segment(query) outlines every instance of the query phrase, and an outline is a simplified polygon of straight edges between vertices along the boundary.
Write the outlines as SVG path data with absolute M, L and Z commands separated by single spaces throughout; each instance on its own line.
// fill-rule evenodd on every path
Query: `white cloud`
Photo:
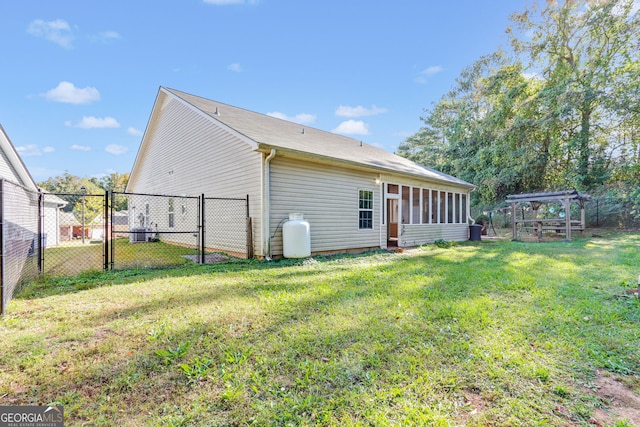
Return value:
M 316 115 L 304 113 L 300 113 L 293 117 L 290 117 L 283 113 L 279 112 L 270 112 L 266 115 L 273 117 L 304 125 L 308 125 L 313 124 L 316 120 Z
M 24 157 L 35 156 L 40 156 L 44 154 L 54 152 L 55 150 L 53 147 L 49 146 L 42 147 L 42 148 L 35 144 L 30 144 L 25 146 L 16 146 L 16 150 L 20 155 Z
M 428 76 L 431 76 L 439 73 L 443 71 L 444 70 L 441 66 L 437 65 L 439 66 L 431 66 L 422 71 L 421 74 Z
M 82 120 L 73 126 L 69 121 L 65 122 L 66 125 L 84 129 L 105 128 L 119 128 L 120 126 L 119 122 L 115 118 L 111 117 L 98 118 L 91 116 L 83 116 Z
M 127 134 L 133 136 L 139 137 L 143 135 L 143 132 L 133 127 L 129 127 L 127 130 Z
M 385 108 L 380 108 L 373 105 L 370 109 L 362 106 L 352 107 L 340 105 L 335 112 L 336 116 L 343 117 L 359 117 L 370 116 L 387 113 L 389 111 Z
M 99 91 L 93 87 L 78 88 L 71 82 L 64 81 L 59 83 L 57 87 L 46 92 L 42 96 L 51 101 L 64 103 L 77 104 L 89 104 L 96 101 L 100 101 L 101 97 Z
M 339 126 L 332 130 L 332 132 L 341 134 L 350 135 L 369 135 L 370 133 L 367 124 L 362 121 L 350 120 L 342 122 Z
M 59 45 L 65 48 L 73 48 L 72 43 L 74 39 L 71 28 L 67 22 L 60 19 L 52 21 L 45 21 L 38 19 L 31 22 L 27 30 L 28 33 L 37 37 L 42 37 Z
M 239 73 L 243 71 L 241 65 L 238 63 L 231 63 L 227 68 L 228 70 Z
M 88 37 L 90 41 L 108 44 L 116 40 L 121 39 L 121 35 L 116 31 L 109 30 L 101 32 L 96 35 L 92 35 Z
M 70 147 L 72 150 L 79 151 L 90 151 L 92 147 L 80 145 L 75 144 Z
M 105 151 L 108 153 L 115 155 L 120 155 L 124 154 L 128 152 L 128 147 L 127 147 L 120 145 L 114 144 L 110 144 L 105 147 Z
M 117 39 L 121 38 L 121 37 L 119 33 L 115 31 L 106 31 L 99 34 L 101 38 L 105 40 L 112 39 Z
M 244 0 L 203 0 L 204 3 L 216 5 L 224 5 L 243 4 L 247 2 Z M 249 1 L 249 3 L 254 3 L 253 1 Z
M 416 82 L 421 84 L 425 84 L 430 77 L 443 71 L 444 71 L 444 68 L 438 65 L 434 66 L 431 66 L 421 71 L 416 79 Z

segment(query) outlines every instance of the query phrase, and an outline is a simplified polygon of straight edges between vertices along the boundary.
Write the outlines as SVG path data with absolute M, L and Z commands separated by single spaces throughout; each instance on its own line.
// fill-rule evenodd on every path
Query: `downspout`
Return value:
M 270 225 L 270 162 L 276 155 L 276 149 L 272 148 L 269 155 L 265 158 L 264 169 L 264 175 L 263 203 L 263 249 L 266 249 L 265 259 L 271 262 L 271 248 Z
M 382 182 L 381 176 L 379 173 L 377 180 L 379 184 L 379 188 L 381 193 L 380 200 L 381 198 L 381 204 L 379 212 L 380 217 L 378 226 L 379 230 L 379 248 L 382 249 L 383 247 L 383 236 L 382 231 L 385 211 L 386 205 L 384 189 L 384 185 Z
M 475 219 L 470 216 L 471 193 L 474 191 L 475 191 L 476 188 L 472 188 L 467 194 L 467 208 L 466 206 L 467 211 L 466 213 L 467 217 L 467 221 L 470 220 L 471 220 L 471 225 L 474 225 L 475 223 Z

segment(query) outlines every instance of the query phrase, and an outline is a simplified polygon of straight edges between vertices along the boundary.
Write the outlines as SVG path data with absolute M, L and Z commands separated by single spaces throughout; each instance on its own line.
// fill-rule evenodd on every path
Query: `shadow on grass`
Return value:
M 310 259 L 281 259 L 272 261 L 236 259 L 203 265 L 192 263 L 186 260 L 187 264 L 179 266 L 163 266 L 155 268 L 141 268 L 121 269 L 108 271 L 96 269 L 88 270 L 78 274 L 66 276 L 52 275 L 45 274 L 24 285 L 14 299 L 34 299 L 77 292 L 106 286 L 123 285 L 139 282 L 144 282 L 169 277 L 185 277 L 203 275 L 229 273 L 241 271 L 257 271 L 275 268 L 300 266 L 311 263 L 323 263 L 340 259 L 347 260 L 371 256 L 373 254 L 387 254 L 387 251 L 374 251 L 360 254 L 351 254 L 324 256 L 320 255 Z
M 638 251 L 636 241 L 591 241 L 542 243 L 502 242 L 467 243 L 445 249 L 429 246 L 414 254 L 371 254 L 273 262 L 249 261 L 151 271 L 95 272 L 85 278 L 76 275 L 59 293 L 77 292 L 85 279 L 87 288 L 149 281 L 161 278 L 190 277 L 185 289 L 170 292 L 169 301 L 151 291 L 146 299 L 123 309 L 88 311 L 73 322 L 95 331 L 111 331 L 122 325 L 112 322 L 118 318 L 143 325 L 98 334 L 81 347 L 89 368 L 73 381 L 61 373 L 55 385 L 41 384 L 41 394 L 53 397 L 61 390 L 76 391 L 85 406 L 69 410 L 70 418 L 79 421 L 101 412 L 113 421 L 144 412 L 159 426 L 169 415 L 190 417 L 192 425 L 215 418 L 218 424 L 297 425 L 381 424 L 451 425 L 464 410 L 480 425 L 497 425 L 566 424 L 564 415 L 552 412 L 563 405 L 571 417 L 585 421 L 596 402 L 588 402 L 574 386 L 574 373 L 586 378 L 593 367 L 617 367 L 617 373 L 638 373 L 640 366 L 637 356 L 628 356 L 638 344 L 638 305 L 611 297 L 634 267 L 628 263 Z M 193 385 L 180 369 L 196 360 L 211 361 L 212 370 Z M 190 343 L 188 353 L 173 362 L 163 364 L 156 351 L 176 348 L 180 343 Z M 475 408 L 460 404 L 472 393 L 483 399 L 483 407 Z M 214 279 L 216 275 L 233 274 L 232 283 Z M 139 328 L 155 330 L 146 341 Z M 119 404 L 106 405 L 104 395 Z M 111 351 L 107 340 L 120 352 Z

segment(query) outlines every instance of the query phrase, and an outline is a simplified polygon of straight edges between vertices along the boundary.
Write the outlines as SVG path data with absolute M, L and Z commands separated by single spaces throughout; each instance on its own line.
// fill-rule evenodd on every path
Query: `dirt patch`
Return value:
M 618 421 L 628 420 L 633 425 L 640 426 L 640 395 L 636 394 L 633 390 L 622 382 L 620 377 L 605 371 L 598 371 L 598 375 L 595 382 L 596 387 L 593 391 L 601 400 L 604 406 L 596 410 L 593 417 L 592 423 L 596 425 L 611 425 Z
M 459 409 L 458 416 L 456 420 L 458 424 L 462 425 L 466 425 L 474 418 L 482 414 L 486 410 L 485 399 L 479 394 L 472 391 L 468 391 L 463 394 L 461 401 L 457 402 Z
M 206 254 L 205 257 L 205 263 L 213 263 L 227 261 L 231 258 L 228 257 L 220 254 L 214 253 L 210 254 Z M 200 256 L 198 255 L 184 255 L 185 258 L 189 259 L 194 262 L 199 262 Z

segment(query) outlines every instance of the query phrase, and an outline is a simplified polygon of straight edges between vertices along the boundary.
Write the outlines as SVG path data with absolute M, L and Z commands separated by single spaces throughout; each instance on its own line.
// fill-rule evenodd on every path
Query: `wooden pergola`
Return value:
M 511 204 L 512 222 L 513 240 L 518 240 L 518 224 L 523 228 L 531 229 L 538 239 L 542 240 L 542 232 L 545 230 L 550 230 L 565 234 L 565 239 L 571 241 L 571 234 L 572 230 L 583 232 L 586 226 L 585 215 L 585 202 L 590 199 L 590 195 L 579 193 L 575 190 L 566 190 L 562 191 L 511 195 L 507 196 L 506 202 Z M 538 218 L 538 210 L 541 205 L 549 202 L 560 202 L 564 205 L 565 216 L 557 218 Z M 532 218 L 528 219 L 518 219 L 516 213 L 516 208 L 519 203 L 529 203 L 532 209 Z M 581 210 L 580 220 L 571 220 L 571 203 L 578 203 Z

